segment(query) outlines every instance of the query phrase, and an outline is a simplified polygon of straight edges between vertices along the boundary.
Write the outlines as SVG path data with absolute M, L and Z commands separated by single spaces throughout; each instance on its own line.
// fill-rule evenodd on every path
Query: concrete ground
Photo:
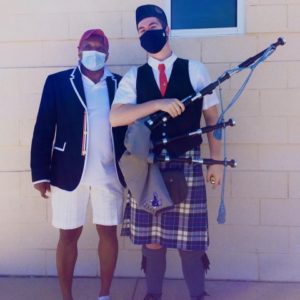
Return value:
M 217 281 L 207 280 L 207 291 L 210 295 L 206 300 L 300 300 L 300 283 L 260 282 L 230 281 Z M 60 300 L 60 293 L 57 278 L 41 277 L 0 277 L 0 300 Z M 115 278 L 113 282 L 111 297 L 112 300 L 142 300 L 145 293 L 145 280 L 142 278 Z M 74 293 L 74 300 L 97 300 L 97 295 L 99 278 L 75 278 L 73 287 Z M 164 290 L 162 300 L 189 300 L 187 290 L 183 280 L 170 279 L 166 279 L 164 283 Z

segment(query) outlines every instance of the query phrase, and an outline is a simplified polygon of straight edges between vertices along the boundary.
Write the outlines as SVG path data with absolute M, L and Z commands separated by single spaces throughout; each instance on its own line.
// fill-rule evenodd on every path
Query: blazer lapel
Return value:
M 71 74 L 70 79 L 71 84 L 79 100 L 85 109 L 87 109 L 86 105 L 86 101 L 85 96 L 83 85 L 81 74 L 78 67 L 76 67 Z
M 116 78 L 112 76 L 108 76 L 106 79 L 107 86 L 108 88 L 108 92 L 110 105 L 111 107 L 114 98 L 117 87 L 117 82 Z

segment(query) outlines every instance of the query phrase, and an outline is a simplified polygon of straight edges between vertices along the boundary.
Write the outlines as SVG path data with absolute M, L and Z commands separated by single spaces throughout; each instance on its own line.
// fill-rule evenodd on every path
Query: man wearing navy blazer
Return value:
M 117 259 L 118 247 L 116 228 L 121 221 L 124 180 L 117 163 L 124 150 L 123 141 L 126 127 L 111 128 L 109 121 L 109 112 L 120 77 L 119 75 L 111 73 L 105 64 L 108 58 L 109 42 L 103 31 L 99 29 L 92 29 L 85 32 L 81 37 L 78 48 L 79 64 L 75 68 L 49 75 L 45 84 L 33 134 L 31 153 L 31 161 L 32 179 L 34 186 L 45 199 L 51 191 L 52 215 L 52 225 L 60 230 L 56 259 L 57 268 L 63 300 L 73 300 L 72 291 L 72 283 L 74 270 L 78 252 L 77 245 L 85 221 L 87 205 L 91 200 L 93 211 L 93 222 L 96 226 L 99 237 L 99 244 L 98 248 L 100 264 L 101 285 L 98 300 L 108 300 L 110 288 Z

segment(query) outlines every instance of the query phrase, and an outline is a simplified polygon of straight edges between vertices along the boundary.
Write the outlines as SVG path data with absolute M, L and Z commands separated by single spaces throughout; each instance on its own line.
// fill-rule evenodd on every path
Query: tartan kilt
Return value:
M 124 216 L 121 233 L 122 236 L 129 236 L 133 244 L 148 244 L 155 243 L 167 248 L 173 248 L 185 250 L 191 250 L 206 251 L 209 243 L 208 230 L 208 219 L 205 182 L 202 171 L 202 165 L 198 164 L 190 164 L 184 163 L 184 173 L 188 186 L 188 194 L 186 200 L 182 203 L 175 205 L 170 209 L 154 215 L 143 210 L 137 208 L 137 202 L 129 193 L 126 200 L 125 207 Z M 192 157 L 195 159 L 200 159 L 200 147 L 191 150 L 185 153 L 185 157 Z

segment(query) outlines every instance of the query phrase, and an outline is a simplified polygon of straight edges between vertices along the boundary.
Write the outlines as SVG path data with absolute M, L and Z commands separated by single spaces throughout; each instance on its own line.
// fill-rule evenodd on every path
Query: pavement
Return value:
M 294 282 L 267 282 L 231 281 L 207 280 L 206 285 L 206 289 L 210 296 L 205 298 L 208 300 L 300 300 L 300 283 Z M 0 300 L 61 300 L 57 277 L 0 277 Z M 143 300 L 145 293 L 145 278 L 114 278 L 111 293 L 111 300 Z M 74 300 L 97 300 L 97 296 L 99 285 L 99 278 L 93 277 L 76 277 L 73 284 Z M 187 289 L 183 280 L 175 279 L 165 279 L 162 300 L 189 300 Z

